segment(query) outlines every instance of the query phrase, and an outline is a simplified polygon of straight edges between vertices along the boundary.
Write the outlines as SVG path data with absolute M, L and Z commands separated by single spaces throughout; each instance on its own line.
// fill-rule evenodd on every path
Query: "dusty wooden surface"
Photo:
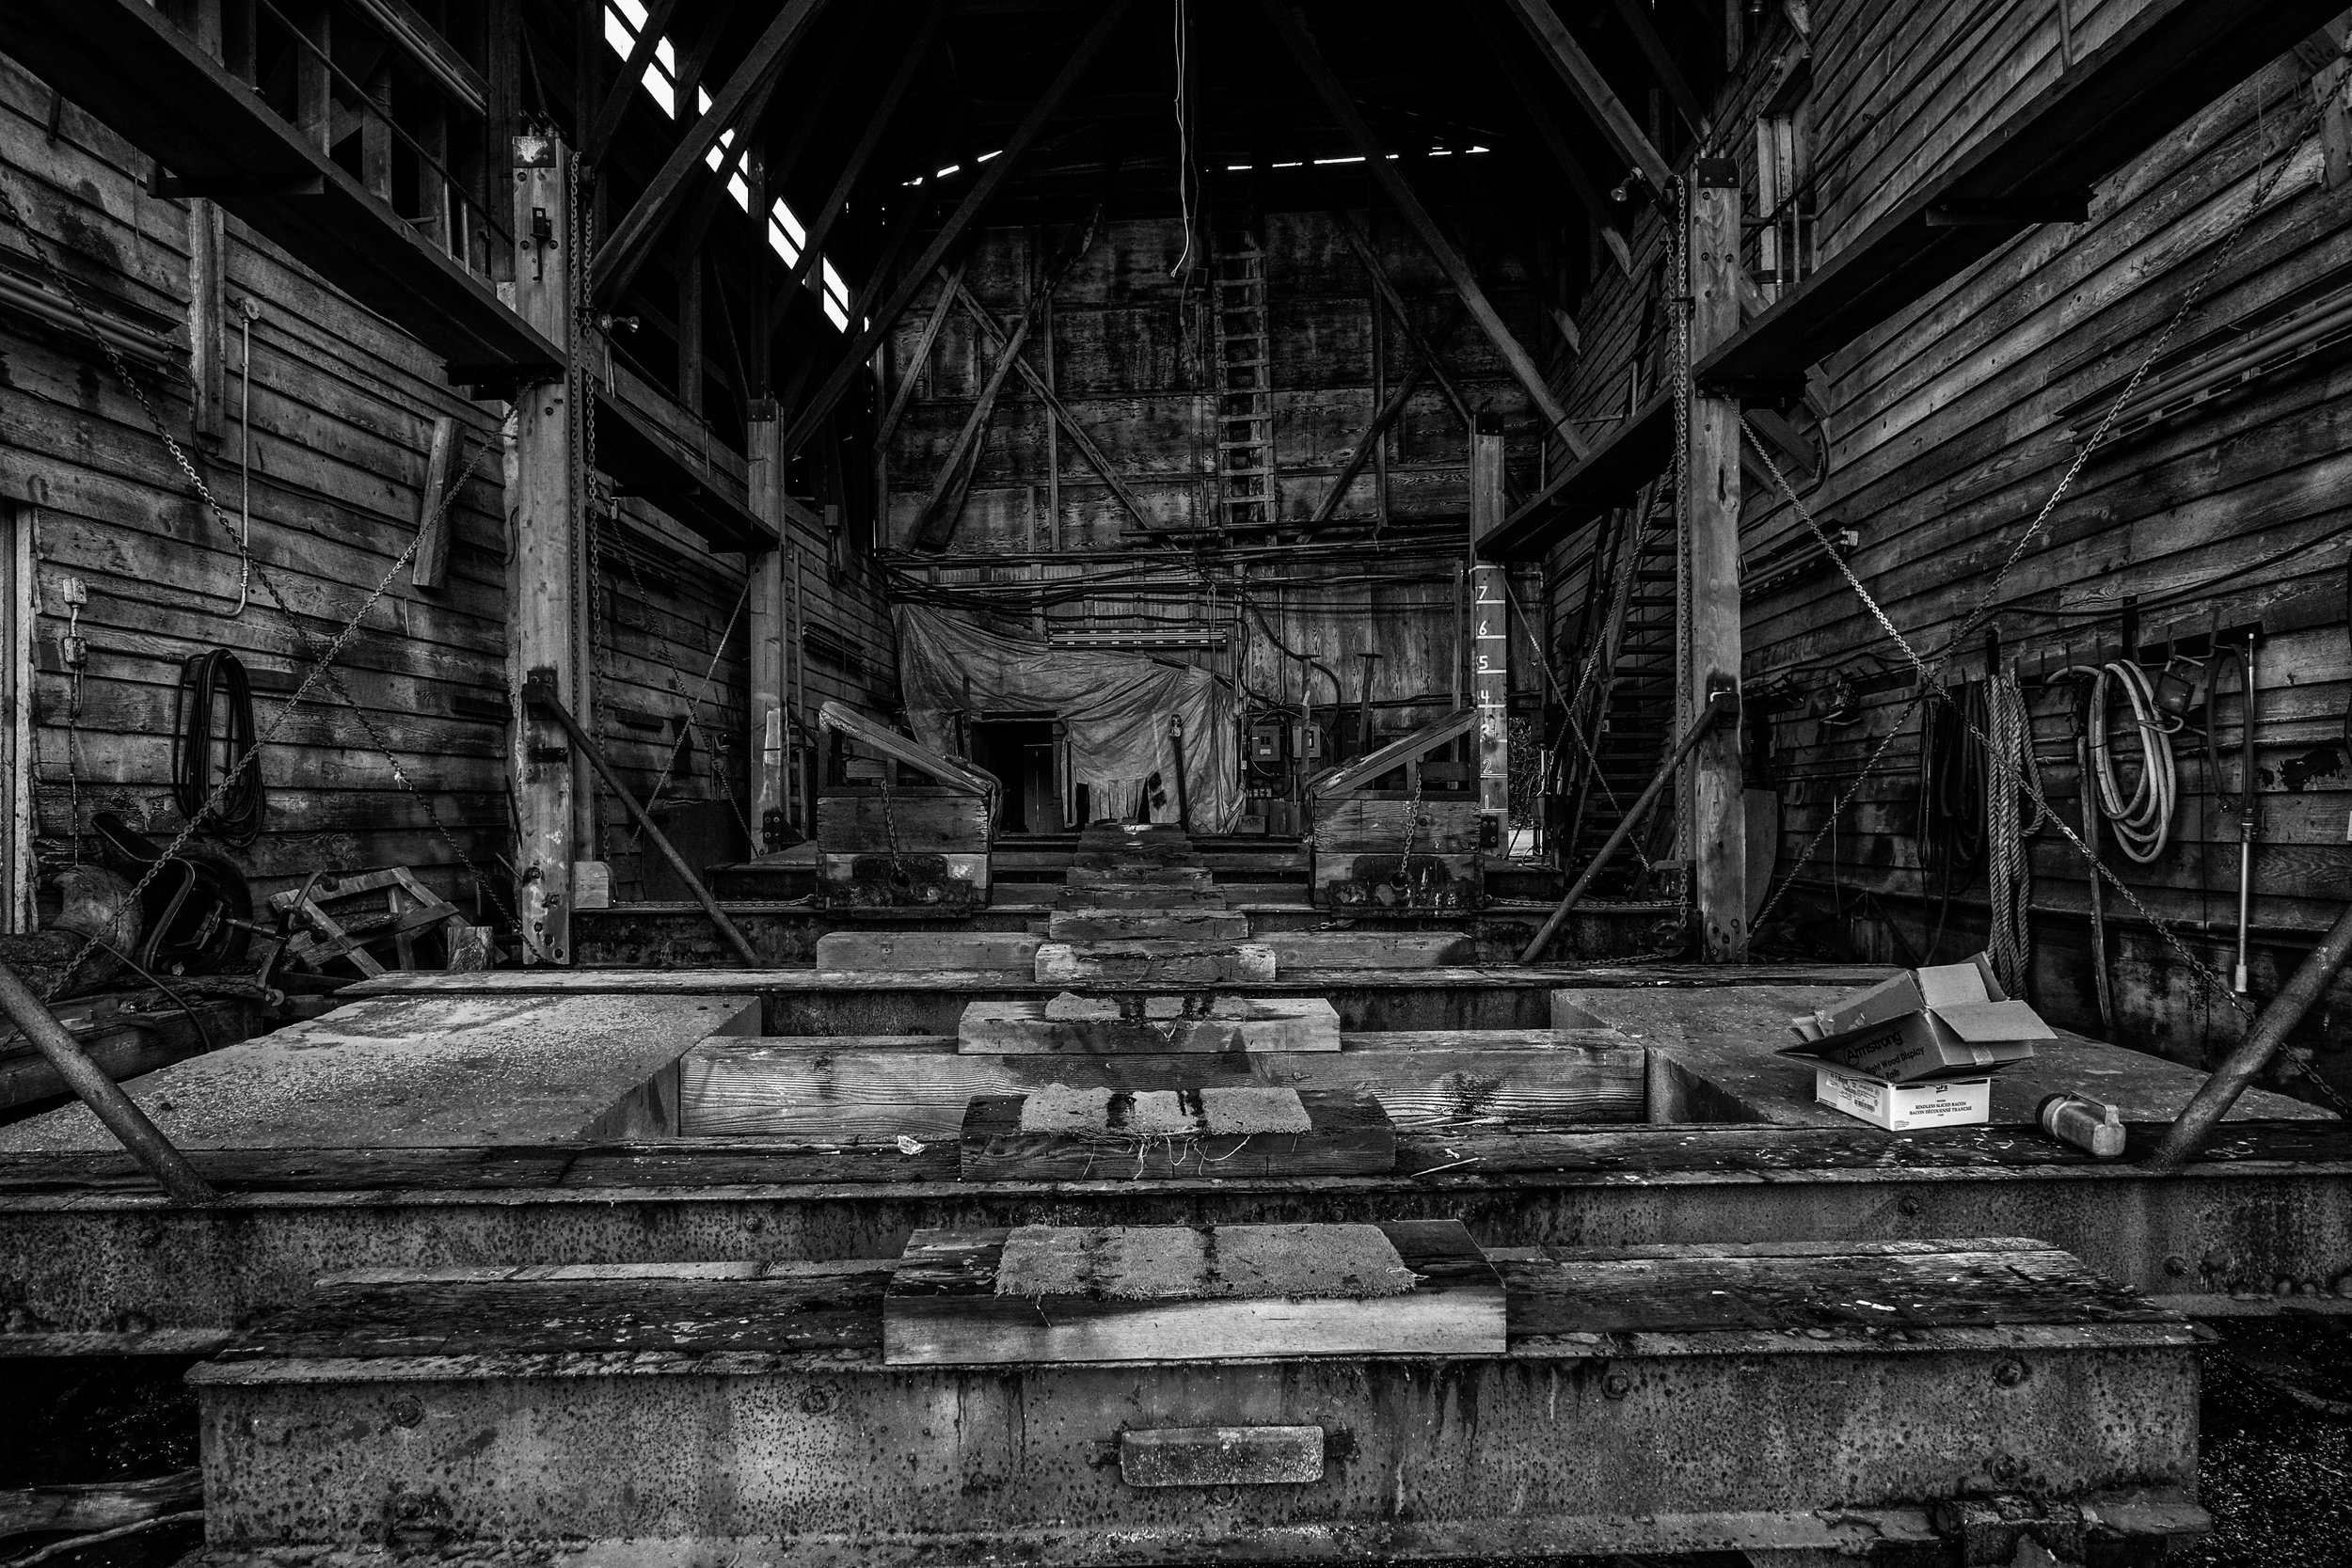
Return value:
M 1416 1279 L 1406 1293 L 1356 1297 L 1340 1275 L 1314 1282 L 1319 1294 L 1213 1294 L 1216 1227 L 1194 1232 L 1205 1244 L 1197 1293 L 1129 1299 L 1105 1286 L 1041 1294 L 999 1293 L 997 1273 L 1009 1243 L 1007 1231 L 917 1231 L 894 1273 L 883 1301 L 883 1359 L 897 1366 L 1144 1360 L 1202 1360 L 1258 1355 L 1495 1355 L 1506 1346 L 1505 1298 L 1501 1279 L 1457 1222 L 1385 1223 L 1377 1227 Z
M 960 1128 L 961 1177 L 966 1181 L 1128 1179 L 1185 1174 L 1215 1177 L 1385 1174 L 1396 1164 L 1396 1133 L 1380 1101 L 1368 1092 L 1309 1088 L 1295 1091 L 1311 1125 L 1302 1132 L 1219 1132 L 1204 1129 L 1169 1135 L 1123 1132 L 1115 1115 L 1099 1133 L 1076 1134 L 1028 1132 L 1022 1127 L 1023 1095 L 975 1095 L 970 1101 Z M 1128 1091 L 1104 1090 L 1115 1098 Z
M 1066 994 L 1051 999 L 977 1000 L 964 1006 L 957 1027 L 958 1049 L 967 1055 L 1162 1056 L 1171 1053 L 1233 1053 L 1335 1052 L 1341 1049 L 1340 1020 L 1330 1004 L 1318 998 L 1217 997 L 1206 1009 L 1195 1008 L 1190 997 L 1162 996 L 1143 998 L 1142 1017 L 1116 1016 L 1125 1004 L 1112 997 L 1073 997 Z

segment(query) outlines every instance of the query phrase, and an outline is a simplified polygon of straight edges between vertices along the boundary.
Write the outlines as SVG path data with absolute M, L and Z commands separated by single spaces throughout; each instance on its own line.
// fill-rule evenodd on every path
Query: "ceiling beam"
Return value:
M 584 164 L 597 166 L 619 128 L 635 91 L 643 82 L 678 0 L 653 0 L 647 8 L 645 25 L 637 35 L 616 82 L 598 109 L 583 138 L 580 154 Z
M 1663 191 L 1671 175 L 1670 167 L 1630 116 L 1592 60 L 1575 41 L 1553 10 L 1550 0 L 1505 0 L 1538 44 L 1543 55 L 1629 166 L 1649 183 L 1653 190 Z
M 725 132 L 736 127 L 740 111 L 774 68 L 781 68 L 826 0 L 787 0 L 714 98 L 711 106 L 672 150 L 647 188 L 596 252 L 593 265 L 593 299 L 602 306 L 616 300 L 652 251 L 661 232 L 687 197 L 689 178 L 702 171 L 703 160 Z M 738 142 L 749 135 L 751 126 L 739 130 Z
M 1471 5 L 1469 12 L 1546 150 L 1581 203 L 1622 273 L 1632 273 L 1629 246 L 1617 222 L 1616 208 L 1592 178 L 1566 140 L 1565 132 L 1554 118 L 1518 55 L 1483 6 Z
M 1284 0 L 1261 0 L 1261 8 L 1271 26 L 1364 159 L 1366 168 L 1416 233 L 1547 424 L 1573 454 L 1581 458 L 1584 451 L 1566 412 L 1548 385 L 1535 362 L 1491 304 L 1469 265 L 1376 139 L 1345 89 Z
M 862 135 L 822 206 L 809 221 L 799 258 L 791 264 L 780 298 L 789 302 L 815 268 L 834 228 L 918 71 L 928 57 L 946 16 L 947 0 L 933 0 L 896 74 L 876 104 Z M 779 309 L 777 329 L 780 334 L 786 312 Z
M 1692 134 L 1703 140 L 1709 133 L 1710 122 L 1698 98 L 1657 28 L 1648 6 L 1642 0 L 1616 0 L 1617 9 L 1658 80 Z
M 1085 78 L 1126 18 L 1133 0 L 1110 0 L 1099 19 L 995 158 L 992 159 L 917 261 L 911 265 L 864 329 L 857 333 L 832 371 L 783 436 L 780 449 L 787 458 L 803 446 L 851 385 L 910 302 L 969 228 L 1060 108 L 1074 87 Z

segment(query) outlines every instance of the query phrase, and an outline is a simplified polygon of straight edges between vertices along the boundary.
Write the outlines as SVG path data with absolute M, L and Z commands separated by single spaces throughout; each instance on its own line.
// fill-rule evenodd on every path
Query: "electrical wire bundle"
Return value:
M 266 812 L 265 791 L 259 766 L 257 730 L 248 675 L 235 655 L 224 647 L 191 656 L 185 662 L 176 701 L 173 743 L 173 784 L 175 799 L 185 820 L 232 847 L 249 846 L 258 836 Z M 222 789 L 217 805 L 206 810 L 221 775 L 233 767 L 238 772 Z
M 2119 847 L 2135 863 L 2146 864 L 2157 859 L 2168 846 L 2177 790 L 2176 767 L 2169 736 L 2179 723 L 2159 710 L 2151 681 L 2137 663 L 2127 659 L 2105 663 L 2094 673 L 2087 716 L 2091 773 L 2104 813 L 2112 824 Z M 2111 708 L 2117 689 L 2122 691 L 2138 741 L 2139 768 L 2128 794 L 2119 779 L 2110 732 Z

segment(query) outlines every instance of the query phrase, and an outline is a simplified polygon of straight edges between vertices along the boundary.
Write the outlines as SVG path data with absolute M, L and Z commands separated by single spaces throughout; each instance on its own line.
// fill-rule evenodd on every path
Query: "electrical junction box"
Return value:
M 1293 727 L 1295 754 L 1307 759 L 1320 759 L 1325 753 L 1325 736 L 1323 727 L 1319 724 L 1302 723 Z
M 1280 719 L 1255 721 L 1248 731 L 1248 761 L 1261 764 L 1279 763 L 1285 759 L 1286 724 Z

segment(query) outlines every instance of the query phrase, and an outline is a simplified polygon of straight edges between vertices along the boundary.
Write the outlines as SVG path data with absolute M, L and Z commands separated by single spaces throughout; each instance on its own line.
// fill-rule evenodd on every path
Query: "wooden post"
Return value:
M 777 532 L 779 546 L 747 554 L 749 649 L 747 673 L 751 756 L 755 758 L 752 822 L 764 841 L 750 847 L 754 856 L 765 852 L 767 835 L 782 828 L 789 814 L 783 742 L 786 685 L 784 547 L 790 528 L 782 500 L 786 462 L 778 445 L 781 434 L 777 404 L 771 400 L 754 404 L 747 425 L 748 489 L 752 511 Z
M 525 962 L 567 963 L 573 863 L 580 848 L 574 802 L 591 800 L 580 760 L 559 722 L 521 702 L 522 685 L 533 671 L 551 670 L 562 700 L 584 706 L 586 668 L 580 631 L 585 600 L 580 504 L 571 460 L 568 383 L 561 379 L 517 389 L 508 499 L 512 545 L 509 573 L 509 680 L 516 698 L 510 760 L 518 824 L 517 888 Z M 566 252 L 570 150 L 551 135 L 519 135 L 512 139 L 515 255 L 514 307 L 526 322 L 571 353 L 576 352 L 569 283 L 576 268 Z
M 1509 834 L 1507 713 L 1509 691 L 1509 626 L 1506 566 L 1476 561 L 1475 543 L 1501 525 L 1506 511 L 1504 489 L 1504 442 L 1499 416 L 1481 412 L 1472 430 L 1470 467 L 1471 557 L 1470 665 L 1474 704 L 1477 707 L 1480 809 L 1498 850 L 1507 850 Z
M 194 408 L 193 426 L 197 436 L 215 443 L 224 438 L 228 429 L 227 407 L 228 380 L 225 360 L 224 308 L 226 302 L 224 226 L 220 208 L 209 199 L 198 198 L 188 201 L 190 375 Z
M 1742 634 L 1739 575 L 1739 528 L 1741 506 L 1740 406 L 1737 397 L 1692 394 L 1687 464 L 1682 479 L 1688 568 L 1687 602 L 1680 607 L 1685 634 L 1679 712 L 1685 724 L 1707 705 L 1715 690 L 1739 691 Z M 1711 962 L 1745 962 L 1749 935 L 1740 723 L 1713 727 L 1695 749 L 1683 795 L 1704 958 Z M 1741 196 L 1738 167 L 1731 160 L 1702 159 L 1695 162 L 1688 198 L 1687 260 L 1692 313 L 1689 354 L 1697 361 L 1738 331 L 1740 317 Z

